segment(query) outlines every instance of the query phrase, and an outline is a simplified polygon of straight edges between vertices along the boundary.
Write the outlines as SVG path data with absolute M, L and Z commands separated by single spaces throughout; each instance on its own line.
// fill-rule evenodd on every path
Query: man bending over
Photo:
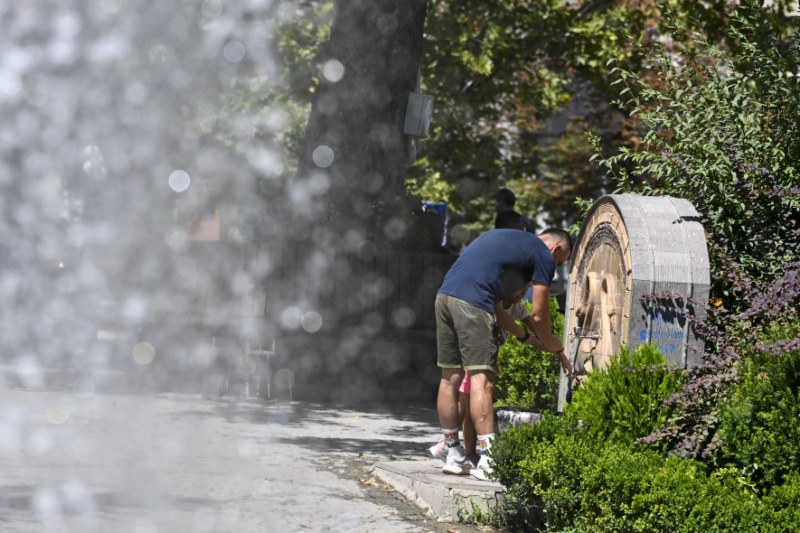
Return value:
M 549 309 L 549 286 L 555 274 L 555 267 L 567 261 L 571 253 L 572 243 L 570 235 L 563 229 L 549 228 L 537 236 L 514 229 L 495 229 L 481 235 L 465 249 L 447 273 L 437 295 L 435 304 L 437 331 L 438 365 L 442 370 L 437 400 L 437 408 L 448 454 L 442 472 L 461 475 L 470 473 L 470 465 L 459 439 L 458 389 L 466 369 L 470 375 L 470 412 L 478 437 L 478 452 L 481 456 L 473 475 L 484 480 L 491 471 L 488 459 L 494 428 L 493 393 L 496 380 L 498 351 L 502 342 L 501 326 L 525 343 L 528 334 L 513 321 L 504 308 L 509 302 L 517 300 L 528 284 L 532 282 L 532 307 L 533 333 L 539 340 L 540 347 L 548 352 L 558 353 L 565 371 L 571 372 L 560 340 L 552 334 L 552 321 Z

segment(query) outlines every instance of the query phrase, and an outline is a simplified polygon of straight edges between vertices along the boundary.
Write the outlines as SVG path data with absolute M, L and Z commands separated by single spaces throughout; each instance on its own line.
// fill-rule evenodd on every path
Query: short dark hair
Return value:
M 500 188 L 495 194 L 493 198 L 502 202 L 507 205 L 512 207 L 515 205 L 516 199 L 515 195 L 510 189 L 506 188 Z
M 572 237 L 570 233 L 563 229 L 554 227 L 550 227 L 541 232 L 539 235 L 550 235 L 558 242 L 562 245 L 562 249 L 563 248 L 569 249 L 571 255 L 573 248 L 573 241 Z
M 515 211 L 505 211 L 497 213 L 495 220 L 495 228 L 525 229 L 521 214 Z

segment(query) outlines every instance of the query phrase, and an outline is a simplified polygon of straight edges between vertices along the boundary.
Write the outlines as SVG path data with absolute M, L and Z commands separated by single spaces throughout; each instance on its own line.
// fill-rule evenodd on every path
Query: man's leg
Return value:
M 462 368 L 474 368 L 479 371 L 496 368 L 498 346 L 493 338 L 494 314 L 475 307 L 468 303 L 459 299 L 439 294 L 436 301 L 438 358 L 439 366 L 443 369 L 437 402 L 441 422 L 446 439 L 457 434 L 459 425 L 457 401 L 457 392 L 460 384 L 459 379 L 463 374 Z M 470 473 L 471 461 L 467 459 L 465 450 L 458 440 L 450 440 L 447 459 L 443 472 L 447 473 L 462 474 Z M 489 426 L 493 426 L 493 415 L 490 389 L 488 399 Z M 470 383 L 474 384 L 472 373 L 470 369 Z M 485 386 L 484 378 L 480 380 L 481 386 Z M 476 405 L 471 397 L 471 408 Z M 439 313 L 440 309 L 447 312 Z M 448 427 L 452 423 L 457 424 Z
M 442 294 L 438 294 L 435 303 L 436 330 L 437 336 L 437 363 L 441 370 L 441 376 L 437 398 L 437 409 L 446 440 L 458 440 L 458 430 L 460 423 L 458 408 L 458 390 L 464 375 L 458 343 L 458 337 L 449 304 L 449 298 Z M 453 431 L 445 431 L 455 429 L 455 436 L 452 435 Z
M 493 434 L 494 429 L 493 393 L 496 381 L 496 377 L 493 372 L 486 370 L 470 370 L 470 412 L 477 435 Z
M 480 479 L 489 480 L 492 469 L 489 458 L 489 453 L 494 435 L 493 393 L 496 380 L 496 375 L 492 372 L 487 370 L 481 371 L 470 370 L 471 383 L 470 408 L 477 435 L 477 451 L 480 456 L 477 466 L 471 473 Z
M 442 375 L 440 381 L 437 399 L 437 409 L 439 416 L 442 429 L 448 429 L 458 428 L 460 424 L 458 408 L 458 389 L 463 377 L 463 369 L 442 368 Z M 458 439 L 458 432 L 457 429 L 453 438 Z

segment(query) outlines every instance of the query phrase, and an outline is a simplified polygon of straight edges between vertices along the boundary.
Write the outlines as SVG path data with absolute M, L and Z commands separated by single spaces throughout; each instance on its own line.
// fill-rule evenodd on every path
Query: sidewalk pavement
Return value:
M 485 516 L 501 502 L 505 490 L 499 483 L 482 481 L 470 476 L 456 476 L 443 474 L 441 460 L 430 459 L 421 461 L 417 460 L 381 462 L 375 465 L 373 472 L 384 481 L 430 515 L 443 522 L 456 522 L 480 515 Z
M 190 394 L 100 394 L 85 388 L 79 393 L 19 387 L 0 388 L 0 531 L 7 533 L 34 532 L 124 532 L 137 533 L 313 531 L 404 533 L 448 530 L 439 520 L 453 520 L 495 503 L 502 489 L 498 484 L 440 474 L 438 462 L 425 458 L 426 449 L 439 437 L 434 408 L 345 408 L 295 402 L 275 402 L 233 397 L 211 400 Z M 372 474 L 429 513 L 408 513 L 367 491 L 367 483 L 352 474 L 352 465 L 373 465 Z M 475 526 L 459 524 L 454 530 L 464 532 L 481 530 Z

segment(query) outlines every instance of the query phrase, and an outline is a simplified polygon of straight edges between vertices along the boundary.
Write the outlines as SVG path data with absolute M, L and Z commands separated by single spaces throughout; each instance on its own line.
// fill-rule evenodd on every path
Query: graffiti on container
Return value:
M 647 327 L 639 329 L 639 340 L 643 342 L 649 341 L 655 344 L 662 353 L 673 353 L 681 350 L 685 341 L 685 334 L 684 327 L 686 319 L 684 315 L 678 312 L 674 304 L 674 300 L 669 300 L 660 298 L 650 302 L 647 311 Z

